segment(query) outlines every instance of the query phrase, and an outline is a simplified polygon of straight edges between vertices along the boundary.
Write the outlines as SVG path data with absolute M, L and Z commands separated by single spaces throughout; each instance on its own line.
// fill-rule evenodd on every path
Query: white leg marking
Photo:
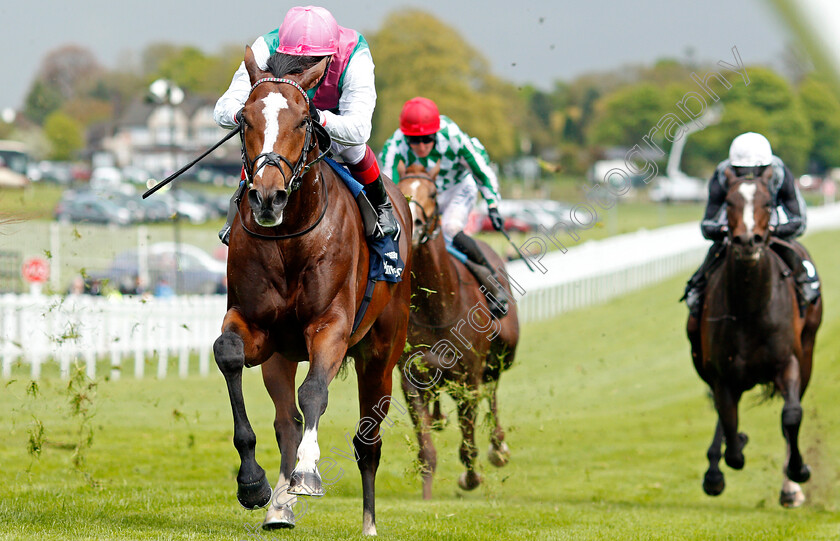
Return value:
M 297 456 L 298 463 L 295 470 L 305 472 L 315 472 L 317 463 L 320 458 L 320 452 L 317 440 L 317 427 L 310 429 L 305 429 L 301 442 L 298 449 Z
M 280 110 L 288 108 L 288 103 L 285 97 L 281 94 L 276 92 L 272 92 L 262 100 L 265 105 L 262 111 L 266 121 L 265 125 L 264 142 L 263 148 L 261 153 L 268 153 L 272 152 L 279 136 L 279 127 L 278 116 Z M 256 165 L 258 167 L 266 159 L 262 157 Z M 261 168 L 258 177 L 263 173 Z
M 755 226 L 754 209 L 754 196 L 757 188 L 755 184 L 748 184 L 744 183 L 739 186 L 739 191 L 745 200 L 745 205 L 743 213 L 743 219 L 748 235 L 752 235 L 753 230 Z
M 373 535 L 373 536 L 377 535 L 376 527 L 374 522 L 373 517 L 366 509 L 363 513 L 363 535 Z
M 263 525 L 282 524 L 294 525 L 295 521 L 295 517 L 293 509 L 297 501 L 297 496 L 287 493 L 289 486 L 289 482 L 281 472 L 276 488 L 273 492 L 271 501 L 266 513 Z

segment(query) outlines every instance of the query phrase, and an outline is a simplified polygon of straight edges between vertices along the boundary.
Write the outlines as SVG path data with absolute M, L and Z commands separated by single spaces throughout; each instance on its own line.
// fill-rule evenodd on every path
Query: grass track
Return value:
M 800 442 L 815 475 L 804 487 L 810 501 L 800 510 L 784 510 L 777 505 L 784 445 L 779 426 L 781 402 L 760 403 L 758 391 L 746 396 L 741 405 L 741 428 L 750 435 L 744 471 L 724 470 L 728 487 L 718 499 L 704 496 L 701 486 L 706 451 L 714 426 L 714 412 L 690 361 L 683 331 L 685 307 L 677 303 L 684 276 L 605 304 L 526 327 L 515 365 L 503 378 L 500 390 L 501 417 L 513 455 L 510 465 L 497 471 L 485 461 L 487 431 L 480 434 L 485 483 L 471 494 L 455 488 L 461 468 L 457 459 L 458 431 L 453 425 L 437 436 L 438 466 L 433 503 L 421 501 L 419 482 L 411 473 L 414 455 L 409 418 L 392 409 L 396 426 L 387 429 L 377 485 L 379 539 L 837 539 L 840 535 L 837 486 L 840 479 L 840 322 L 833 307 L 840 305 L 840 253 L 834 247 L 835 233 L 822 233 L 805 239 L 822 273 L 827 307 L 818 342 L 813 381 L 803 402 L 805 413 Z M 355 464 L 330 450 L 347 447 L 342 435 L 353 430 L 356 419 L 355 376 L 334 382 L 319 437 L 323 457 L 334 457 L 345 473 L 324 498 L 312 501 L 294 531 L 251 534 L 263 515 L 242 510 L 235 501 L 236 453 L 231 443 L 232 421 L 223 379 L 214 371 L 210 378 L 98 381 L 94 438 L 85 466 L 96 486 L 72 469 L 69 452 L 56 444 L 72 442 L 79 423 L 69 417 L 63 381 L 45 377 L 38 400 L 26 397 L 26 375 L 0 390 L 0 526 L 0 539 L 361 539 L 361 489 Z M 258 440 L 257 456 L 274 484 L 279 461 L 272 430 L 272 407 L 255 369 L 245 376 L 246 400 Z M 27 432 L 34 417 L 42 420 L 48 442 L 39 460 L 31 462 L 26 450 Z

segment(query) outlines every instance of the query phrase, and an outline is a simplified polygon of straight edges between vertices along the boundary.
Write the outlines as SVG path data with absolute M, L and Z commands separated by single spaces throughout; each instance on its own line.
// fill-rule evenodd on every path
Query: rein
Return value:
M 241 143 L 241 152 L 248 186 L 253 185 L 253 176 L 264 167 L 270 165 L 279 169 L 289 187 L 288 194 L 292 193 L 300 187 L 303 178 L 310 170 L 314 166 L 325 158 L 330 151 L 331 145 L 331 139 L 328 133 L 320 124 L 312 122 L 311 116 L 307 116 L 305 138 L 301 152 L 294 166 L 289 159 L 274 152 L 263 153 L 258 155 L 252 160 L 248 157 L 245 142 L 244 130 L 239 130 Z M 243 228 L 250 236 L 265 240 L 280 240 L 302 236 L 313 230 L 323 219 L 327 211 L 329 203 L 329 193 L 326 181 L 321 177 L 324 187 L 324 205 L 319 217 L 310 226 L 298 232 L 282 235 L 266 235 L 253 231 L 246 226 L 239 209 L 243 194 L 246 190 L 242 190 L 236 200 L 236 211 Z M 260 84 L 270 82 L 290 85 L 297 89 L 305 99 L 308 109 L 311 102 L 306 92 L 297 82 L 285 78 L 267 77 L 256 81 L 252 86 L 249 94 Z M 320 146 L 325 149 L 310 163 L 305 162 L 307 155 Z M 287 177 L 280 163 L 281 161 L 287 165 L 291 171 L 291 176 Z M 254 171 L 255 163 L 261 158 L 266 158 Z

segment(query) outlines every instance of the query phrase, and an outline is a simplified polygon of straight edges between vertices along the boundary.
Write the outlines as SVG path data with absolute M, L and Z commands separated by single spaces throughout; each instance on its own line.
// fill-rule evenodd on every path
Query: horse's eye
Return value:
M 304 118 L 300 123 L 298 127 L 299 128 L 304 128 L 306 125 L 306 119 Z

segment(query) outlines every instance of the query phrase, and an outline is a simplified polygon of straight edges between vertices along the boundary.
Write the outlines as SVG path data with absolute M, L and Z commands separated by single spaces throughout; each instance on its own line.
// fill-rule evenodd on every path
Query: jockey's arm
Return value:
M 374 84 L 374 65 L 369 49 L 365 48 L 357 51 L 350 60 L 345 70 L 337 114 L 330 111 L 320 111 L 323 125 L 334 141 L 347 146 L 353 146 L 365 144 L 370 137 L 372 126 L 372 117 L 376 102 L 376 92 Z
M 250 93 L 251 85 L 250 77 L 243 61 L 235 73 L 228 89 L 217 101 L 214 111 L 214 119 L 221 128 L 231 129 L 237 126 L 235 115 L 245 104 Z M 263 70 L 267 69 L 267 62 L 270 55 L 268 47 L 262 35 L 255 41 L 251 47 L 257 65 Z
M 379 156 L 380 165 L 383 171 L 390 176 L 395 183 L 399 181 L 398 172 L 398 165 L 400 161 L 406 162 L 406 157 L 400 153 L 400 142 L 403 137 L 400 130 L 398 128 L 394 133 L 384 144 Z
M 459 154 L 464 160 L 472 172 L 481 193 L 489 207 L 496 207 L 500 200 L 498 180 L 495 173 L 491 167 L 488 158 L 482 153 L 480 149 L 476 147 L 470 137 L 461 132 L 456 136 L 459 140 L 460 144 Z
M 701 222 L 701 231 L 704 238 L 715 241 L 722 240 L 726 234 L 725 210 L 724 205 L 727 193 L 719 179 L 720 171 L 716 170 L 713 174 L 709 182 L 709 190 L 706 209 L 703 220 Z
M 798 189 L 795 184 L 793 175 L 785 165 L 784 170 L 784 178 L 777 196 L 777 204 L 783 208 L 788 219 L 787 223 L 777 224 L 774 233 L 777 237 L 784 238 L 791 238 L 799 236 L 804 232 L 806 225 L 806 214 L 804 201 Z

